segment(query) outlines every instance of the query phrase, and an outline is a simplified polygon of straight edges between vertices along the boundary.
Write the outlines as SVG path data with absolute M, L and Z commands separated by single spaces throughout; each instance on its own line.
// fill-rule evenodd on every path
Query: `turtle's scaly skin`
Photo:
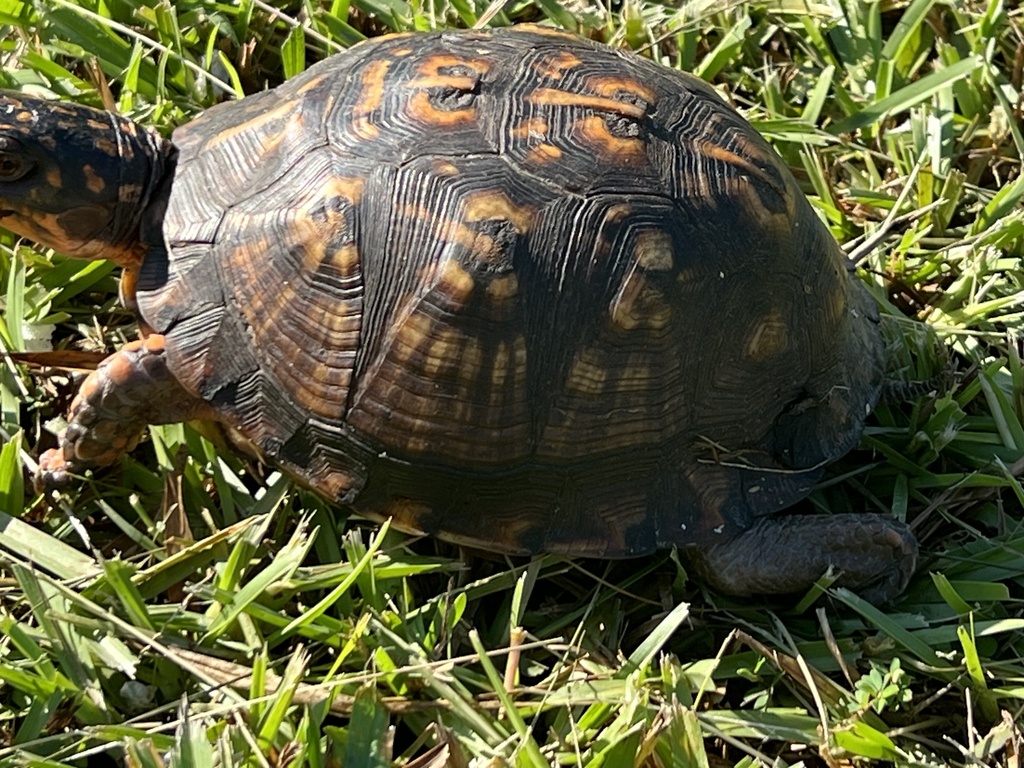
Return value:
M 144 327 L 163 341 L 159 365 L 173 373 L 181 412 L 208 412 L 257 445 L 264 456 L 328 498 L 403 527 L 494 550 L 619 557 L 675 545 L 694 550 L 699 569 L 728 592 L 786 591 L 808 585 L 831 563 L 846 570 L 850 586 L 874 585 L 879 598 L 899 592 L 913 568 L 916 544 L 906 527 L 878 515 L 811 517 L 776 525 L 772 516 L 806 495 L 827 464 L 854 446 L 882 383 L 882 346 L 876 308 L 779 158 L 707 85 L 691 77 L 566 34 L 535 28 L 385 37 L 325 61 L 279 88 L 212 109 L 174 134 L 168 174 L 142 218 L 138 239 L 146 251 L 130 287 Z M 89 464 L 67 447 L 46 466 L 56 477 Z M 117 418 L 138 430 L 153 415 L 141 408 Z

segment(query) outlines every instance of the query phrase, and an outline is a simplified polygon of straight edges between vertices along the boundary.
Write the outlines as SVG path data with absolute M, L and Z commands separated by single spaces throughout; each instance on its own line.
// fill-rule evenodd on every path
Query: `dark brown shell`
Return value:
M 551 30 L 524 28 L 383 38 L 327 60 L 277 89 L 213 109 L 173 136 L 180 155 L 161 231 L 152 231 L 137 299 L 143 320 L 165 335 L 172 368 L 186 387 L 211 403 L 267 456 L 328 497 L 411 529 L 508 552 L 552 551 L 609 556 L 641 554 L 659 546 L 699 544 L 746 529 L 754 516 L 776 512 L 806 495 L 825 464 L 853 446 L 880 387 L 882 346 L 874 306 L 779 158 L 756 132 L 699 80 L 639 58 Z

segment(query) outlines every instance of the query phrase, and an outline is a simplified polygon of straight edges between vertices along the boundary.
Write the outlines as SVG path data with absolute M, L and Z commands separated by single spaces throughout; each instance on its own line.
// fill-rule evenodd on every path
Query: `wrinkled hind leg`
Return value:
M 213 418 L 213 411 L 206 403 L 184 390 L 168 369 L 163 335 L 154 334 L 143 340 L 130 343 L 106 359 L 85 380 L 71 406 L 66 430 L 59 437 L 59 447 L 48 451 L 40 457 L 36 485 L 39 489 L 59 487 L 67 483 L 70 475 L 88 468 L 112 464 L 135 447 L 147 425 L 175 423 L 194 419 Z
M 834 515 L 796 515 L 760 518 L 749 530 L 723 543 L 686 551 L 686 558 L 705 582 L 722 592 L 734 595 L 789 593 L 807 589 L 831 567 L 840 575 L 835 584 L 859 590 L 865 599 L 879 603 L 893 599 L 904 590 L 916 565 L 917 541 L 907 526 L 886 516 L 874 514 L 838 514 Z

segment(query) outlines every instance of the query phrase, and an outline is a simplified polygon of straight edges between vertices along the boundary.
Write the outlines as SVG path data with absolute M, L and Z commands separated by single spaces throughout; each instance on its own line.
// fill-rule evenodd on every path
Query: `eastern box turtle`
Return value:
M 263 456 L 330 500 L 403 528 L 499 552 L 628 558 L 675 545 L 710 584 L 733 595 L 806 589 L 832 565 L 843 583 L 879 600 L 899 594 L 914 568 L 917 545 L 907 526 L 880 514 L 777 515 L 810 492 L 825 466 L 855 445 L 883 382 L 883 350 L 876 307 L 779 157 L 706 83 L 641 58 L 540 26 L 383 37 L 329 58 L 278 88 L 215 107 L 175 132 L 170 142 L 115 114 L 6 94 L 0 102 L 0 224 L 69 256 L 113 259 L 124 267 L 123 300 L 138 313 L 143 338 L 114 353 L 83 383 L 60 448 L 41 457 L 42 481 L 58 485 L 71 473 L 113 462 L 136 444 L 146 425 L 194 419 L 218 420 L 257 446 Z

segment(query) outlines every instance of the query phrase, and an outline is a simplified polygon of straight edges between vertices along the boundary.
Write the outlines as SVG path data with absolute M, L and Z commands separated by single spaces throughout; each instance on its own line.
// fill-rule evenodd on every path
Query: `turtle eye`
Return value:
M 10 152 L 0 151 L 0 182 L 7 181 L 14 181 L 25 175 L 31 169 L 31 163 L 21 156 Z

